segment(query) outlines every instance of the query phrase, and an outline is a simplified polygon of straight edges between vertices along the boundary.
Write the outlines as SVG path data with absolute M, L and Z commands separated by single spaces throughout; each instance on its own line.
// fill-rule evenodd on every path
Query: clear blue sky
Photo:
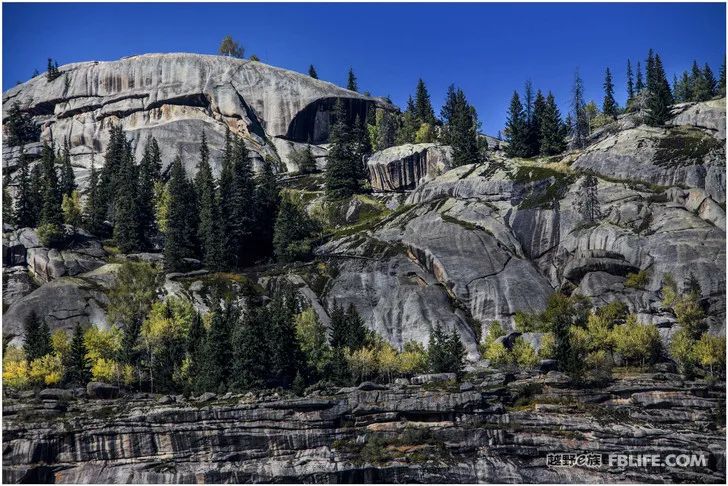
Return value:
M 229 33 L 245 45 L 246 55 L 257 54 L 263 62 L 305 73 L 312 62 L 321 78 L 344 85 L 349 65 L 355 69 L 361 90 L 390 97 L 402 107 L 420 76 L 426 81 L 437 113 L 449 83 L 461 86 L 479 113 L 485 132 L 494 134 L 503 127 L 510 95 L 530 78 L 536 88 L 553 91 L 563 109 L 567 107 L 574 71 L 578 66 L 585 83 L 587 98 L 601 103 L 604 67 L 613 69 L 619 103 L 624 102 L 626 59 L 644 59 L 650 46 L 662 56 L 668 77 L 690 67 L 693 59 L 710 64 L 717 76 L 726 48 L 725 4 L 239 4 L 3 4 L 3 91 L 30 77 L 34 69 L 44 71 L 48 56 L 62 63 L 92 60 L 112 60 L 129 55 L 154 52 L 182 52 L 215 53 L 222 37 Z

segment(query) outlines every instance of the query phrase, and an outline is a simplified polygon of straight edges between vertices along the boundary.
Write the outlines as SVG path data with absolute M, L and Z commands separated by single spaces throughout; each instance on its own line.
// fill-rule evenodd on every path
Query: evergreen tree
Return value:
M 703 77 L 705 85 L 705 90 L 709 100 L 717 94 L 716 85 L 717 84 L 713 73 L 709 65 L 706 63 L 703 70 Z
M 670 118 L 670 107 L 673 103 L 672 94 L 669 87 L 659 55 L 655 55 L 650 64 L 650 58 L 648 58 L 648 95 L 647 106 L 648 112 L 647 119 L 647 123 L 654 126 L 662 125 Z
M 720 70 L 718 85 L 719 83 L 718 90 L 718 94 L 722 97 L 726 97 L 726 63 L 725 57 Z
M 295 151 L 291 153 L 290 158 L 298 168 L 300 174 L 311 174 L 317 172 L 316 160 L 311 150 L 311 146 L 307 145 L 305 149 Z
M 325 177 L 326 193 L 329 199 L 348 197 L 359 191 L 359 172 L 350 129 L 346 124 L 346 114 L 342 101 L 337 99 L 334 109 L 334 121 L 329 135 L 330 146 L 327 158 L 327 164 Z
M 634 97 L 635 92 L 634 85 L 633 75 L 632 71 L 631 62 L 628 58 L 627 63 L 627 102 L 626 104 L 628 107 Z
M 244 56 L 244 50 L 243 46 L 233 39 L 230 35 L 226 35 L 222 41 L 219 47 L 219 54 L 225 56 L 237 58 L 242 59 Z
M 355 307 L 351 303 L 346 311 L 335 301 L 330 315 L 331 319 L 331 347 L 338 348 L 348 347 L 351 351 L 359 349 L 365 345 L 368 337 L 368 331 L 364 324 Z
M 271 354 L 268 348 L 270 341 L 268 337 L 269 311 L 265 308 L 253 308 L 247 312 L 241 324 L 235 327 L 232 338 L 232 375 L 234 388 L 242 390 L 263 388 L 270 370 L 270 362 Z
M 681 77 L 677 81 L 674 85 L 673 93 L 676 102 L 689 102 L 692 98 L 692 85 L 687 71 L 684 71 Z
M 574 123 L 572 131 L 573 141 L 574 146 L 578 148 L 583 148 L 586 144 L 586 140 L 589 135 L 590 130 L 584 97 L 584 89 L 582 81 L 578 71 L 575 74 L 574 87 L 573 85 L 572 109 L 574 114 L 573 123 Z
M 605 73 L 604 90 L 604 98 L 602 108 L 603 113 L 616 121 L 617 115 L 617 104 L 614 98 L 614 87 L 610 70 L 607 68 Z
M 104 217 L 106 210 L 101 204 L 98 187 L 99 183 L 98 173 L 96 170 L 92 155 L 89 182 L 86 204 L 84 210 L 84 225 L 87 230 L 93 234 L 100 235 L 103 230 Z
M 251 235 L 254 228 L 255 216 L 255 186 L 253 177 L 252 164 L 244 141 L 237 136 L 233 143 L 231 157 L 231 182 L 229 200 L 226 207 L 227 213 L 222 213 L 226 221 L 227 235 L 227 253 L 230 257 L 230 263 L 236 267 L 249 263 L 252 247 Z
M 416 135 L 419 128 L 419 124 L 414 112 L 414 108 L 410 109 L 407 109 L 403 114 L 401 118 L 401 123 L 397 133 L 395 143 L 399 145 L 415 143 Z M 412 100 L 410 96 L 410 103 Z
M 70 197 L 72 193 L 76 190 L 75 178 L 71 163 L 69 144 L 67 139 L 64 139 L 64 143 L 63 150 L 60 157 L 61 163 L 61 173 L 59 190 L 61 191 L 61 196 L 65 195 Z
M 350 68 L 348 74 L 347 85 L 347 89 L 353 91 L 357 92 L 358 88 L 357 79 L 354 73 L 352 68 Z
M 119 193 L 118 186 L 121 169 L 123 167 L 128 143 L 120 125 L 111 125 L 109 129 L 109 141 L 105 155 L 105 163 L 99 175 L 98 193 L 99 205 L 104 208 L 105 213 L 104 217 L 114 221 L 113 212 L 115 208 L 115 198 Z
M 43 176 L 43 169 L 42 162 L 34 165 L 30 173 L 30 190 L 31 200 L 30 198 L 31 205 L 35 214 L 35 220 L 36 224 L 40 224 L 40 215 L 43 203 L 43 193 L 44 189 Z
M 597 193 L 598 181 L 593 175 L 588 175 L 583 178 L 578 191 L 577 196 L 574 201 L 574 208 L 581 216 L 583 221 L 588 224 L 592 224 L 600 219 L 602 215 Z
M 38 140 L 40 135 L 40 128 L 34 123 L 31 114 L 21 112 L 19 102 L 14 102 L 11 106 L 8 112 L 8 116 L 4 124 L 4 127 L 7 138 L 7 142 L 9 146 L 21 146 Z
M 537 122 L 534 113 L 534 98 L 532 82 L 528 79 L 525 84 L 524 95 L 524 100 L 525 134 L 524 136 L 526 149 L 524 157 L 530 157 L 538 153 L 538 131 Z
M 446 127 L 447 141 L 452 147 L 453 153 L 452 162 L 454 167 L 479 162 L 481 157 L 478 136 L 479 123 L 474 108 L 468 103 L 464 93 L 461 89 L 448 90 L 448 98 L 443 109 L 443 121 Z
M 382 150 L 394 146 L 397 132 L 397 126 L 395 117 L 387 110 L 383 110 L 379 116 L 378 121 L 377 131 L 376 150 Z
M 148 241 L 155 229 L 155 185 L 161 178 L 161 158 L 159 152 L 159 148 L 155 139 L 150 136 L 146 142 L 144 149 L 143 156 L 139 166 L 139 170 L 137 194 L 137 203 L 139 230 L 140 236 L 143 240 Z
M 205 358 L 203 353 L 207 334 L 200 312 L 196 312 L 187 334 L 187 343 L 186 348 L 189 365 L 188 373 L 194 386 L 196 378 L 200 373 L 201 369 L 201 364 Z
M 128 253 L 138 249 L 140 245 L 140 226 L 138 218 L 137 193 L 137 169 L 134 163 L 130 141 L 124 141 L 123 154 L 117 185 L 118 191 L 114 200 L 114 225 L 113 234 L 115 243 L 123 253 Z
M 28 158 L 24 151 L 21 151 L 19 159 L 19 167 L 17 181 L 18 191 L 14 214 L 15 224 L 20 228 L 37 226 L 38 220 L 38 214 L 36 208 L 37 196 L 33 194 L 30 175 L 29 171 Z
M 70 346 L 70 349 L 64 364 L 65 370 L 65 374 L 64 381 L 73 385 L 84 385 L 91 379 L 90 368 L 90 364 L 86 356 L 88 351 L 84 342 L 84 334 L 80 324 L 76 324 Z
M 447 339 L 446 346 L 446 353 L 448 360 L 448 364 L 447 368 L 449 372 L 455 373 L 458 378 L 462 377 L 464 371 L 465 359 L 465 349 L 457 331 L 453 329 L 450 335 Z
M 255 255 L 265 257 L 270 257 L 273 253 L 273 247 L 274 227 L 278 210 L 280 203 L 280 198 L 279 189 L 276 177 L 273 172 L 272 163 L 266 162 L 262 170 L 257 179 L 255 197 L 255 224 L 254 241 Z
M 691 96 L 690 100 L 695 102 L 704 101 L 710 98 L 710 91 L 707 85 L 703 70 L 698 66 L 697 61 L 693 61 L 690 78 L 690 86 Z
M 526 119 L 523 107 L 518 92 L 514 91 L 511 101 L 505 129 L 505 134 L 508 144 L 506 151 L 509 157 L 522 157 L 526 156 L 528 150 L 526 136 L 527 134 Z
M 42 194 L 42 202 L 40 218 L 41 225 L 49 225 L 60 226 L 62 222 L 61 197 L 58 185 L 58 176 L 55 167 L 55 155 L 53 147 L 44 143 L 42 150 L 42 162 L 43 174 L 42 185 L 43 189 Z
M 168 184 L 169 198 L 169 209 L 164 248 L 165 268 L 170 271 L 181 271 L 184 267 L 183 258 L 190 256 L 189 249 L 189 243 L 187 235 L 187 227 L 189 215 L 186 210 L 186 191 L 188 186 L 184 169 L 179 156 L 174 161 L 170 169 L 170 179 Z
M 311 64 L 309 67 L 308 71 L 308 75 L 312 78 L 315 79 L 319 79 L 315 68 L 314 65 Z
M 217 215 L 216 207 L 217 203 L 215 187 L 215 183 L 209 161 L 209 149 L 207 144 L 205 132 L 203 130 L 200 148 L 200 159 L 197 166 L 197 172 L 194 183 L 199 213 L 198 239 L 201 248 L 204 261 L 208 261 L 208 254 L 214 245 L 213 236 L 214 226 L 219 225 L 219 221 L 214 219 Z
M 225 392 L 235 379 L 230 372 L 234 370 L 232 349 L 239 350 L 231 340 L 234 330 L 238 327 L 239 315 L 238 309 L 233 306 L 231 302 L 226 302 L 224 306 L 213 311 L 210 327 L 205 340 L 202 354 L 203 358 L 200 364 L 200 374 L 198 378 L 197 387 L 200 391 L 208 391 Z
M 546 101 L 541 123 L 540 142 L 540 148 L 541 154 L 547 156 L 559 154 L 566 149 L 565 131 L 565 127 L 561 120 L 560 113 L 554 98 L 553 94 L 549 92 Z
M 282 262 L 290 262 L 298 260 L 305 260 L 310 257 L 314 240 L 314 236 L 318 229 L 316 223 L 294 204 L 285 198 L 280 205 L 275 225 L 273 240 L 273 245 L 276 258 Z
M 354 172 L 357 182 L 367 178 L 367 170 L 365 161 L 371 153 L 372 149 L 368 134 L 360 117 L 357 114 L 351 135 L 352 141 L 352 159 Z
M 439 322 L 438 322 L 430 334 L 428 346 L 428 363 L 431 371 L 435 373 L 446 372 L 448 361 L 447 350 L 444 345 L 447 339 L 446 335 L 443 331 Z
M 49 327 L 46 321 L 39 318 L 35 311 L 31 311 L 24 321 L 24 341 L 23 348 L 26 358 L 29 362 L 46 355 L 52 352 L 51 341 L 51 337 Z
M 295 325 L 295 317 L 299 309 L 298 302 L 293 288 L 289 285 L 285 285 L 276 293 L 268 306 L 269 322 L 268 332 L 266 333 L 269 344 L 270 362 L 268 386 L 275 386 L 289 387 L 295 378 L 297 370 L 305 365 L 303 356 L 297 339 Z
M 2 183 L 2 216 L 3 222 L 7 224 L 14 225 L 15 223 L 15 214 L 13 208 L 13 199 L 8 189 L 9 179 L 5 178 Z
M 635 93 L 638 94 L 644 89 L 644 86 L 640 62 L 638 60 L 637 64 L 636 75 L 635 89 Z
M 546 110 L 546 99 L 539 88 L 534 101 L 534 105 L 531 126 L 531 131 L 534 135 L 531 139 L 531 145 L 529 148 L 529 156 L 536 156 L 541 152 L 540 143 L 542 136 L 544 117 Z
M 436 121 L 433 108 L 432 108 L 430 96 L 423 80 L 419 78 L 416 90 L 414 108 L 415 115 L 420 122 L 421 123 L 427 123 L 434 126 Z

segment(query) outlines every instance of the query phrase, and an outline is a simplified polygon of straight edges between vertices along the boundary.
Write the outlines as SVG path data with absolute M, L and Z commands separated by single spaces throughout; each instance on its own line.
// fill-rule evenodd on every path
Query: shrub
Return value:
M 699 339 L 700 335 L 706 331 L 708 327 L 705 321 L 705 314 L 697 299 L 696 294 L 690 293 L 689 294 L 679 298 L 675 302 L 673 308 L 678 324 L 687 331 L 692 339 Z
M 56 354 L 48 354 L 34 360 L 30 363 L 29 379 L 34 383 L 43 384 L 47 386 L 52 386 L 58 384 L 62 380 L 64 373 L 61 357 Z
M 23 349 L 15 346 L 8 346 L 3 355 L 3 375 L 2 373 L 3 384 L 11 388 L 20 389 L 26 388 L 30 384 L 29 367 Z
M 490 361 L 491 365 L 495 367 L 501 367 L 513 364 L 513 356 L 505 347 L 502 343 L 498 342 L 499 343 L 494 343 L 489 346 L 484 354 L 484 358 Z
M 630 315 L 625 324 L 615 327 L 613 331 L 613 338 L 615 347 L 615 351 L 621 355 L 625 362 L 634 364 L 638 363 L 642 365 L 654 363 L 659 356 L 661 345 L 659 334 L 656 327 L 651 325 L 643 325 L 639 323 L 634 315 Z
M 677 285 L 674 279 L 670 273 L 666 273 L 663 277 L 661 291 L 663 299 L 662 302 L 663 307 L 667 308 L 671 308 L 675 302 L 677 295 Z
M 712 376 L 716 372 L 722 375 L 724 372 L 726 361 L 725 362 L 726 350 L 726 341 L 725 336 L 712 336 L 704 333 L 697 343 L 694 349 L 696 361 L 704 368 L 707 368 Z
M 511 352 L 513 356 L 513 360 L 520 366 L 526 368 L 532 368 L 538 365 L 539 360 L 534 348 L 519 336 L 514 343 Z
M 544 334 L 541 341 L 541 345 L 537 356 L 541 359 L 552 359 L 555 354 L 555 338 L 553 334 L 549 332 Z
M 497 338 L 505 335 L 505 331 L 499 321 L 492 321 L 489 327 L 485 337 L 483 341 L 479 346 L 479 350 L 482 354 L 486 354 L 487 350 L 494 342 Z
M 628 309 L 627 305 L 620 301 L 614 301 L 597 309 L 595 314 L 599 317 L 605 319 L 611 328 L 615 324 L 622 321 L 627 317 Z
M 686 329 L 681 329 L 673 335 L 670 345 L 670 352 L 673 358 L 678 364 L 680 372 L 687 376 L 692 376 L 692 375 L 697 364 L 694 351 L 695 343 L 690 334 Z
M 428 357 L 427 352 L 422 344 L 411 341 L 406 343 L 405 344 L 403 350 L 398 357 L 398 372 L 403 375 L 411 375 L 426 372 L 428 365 Z
M 637 273 L 631 273 L 627 275 L 624 285 L 626 287 L 637 289 L 644 289 L 649 282 L 649 278 L 646 271 L 642 270 Z
M 606 383 L 612 378 L 612 360 L 604 350 L 590 352 L 584 360 L 584 364 L 587 370 L 587 375 L 593 382 L 600 383 Z
M 65 235 L 63 229 L 59 225 L 49 223 L 42 225 L 38 228 L 37 233 L 42 246 L 51 248 L 59 246 L 63 242 Z

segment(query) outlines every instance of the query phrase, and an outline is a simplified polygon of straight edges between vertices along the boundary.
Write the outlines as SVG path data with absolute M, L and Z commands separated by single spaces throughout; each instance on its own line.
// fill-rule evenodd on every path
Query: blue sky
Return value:
M 313 62 L 321 78 L 343 85 L 350 65 L 359 77 L 359 88 L 377 95 L 388 95 L 402 107 L 420 76 L 426 81 L 437 113 L 450 82 L 460 86 L 477 109 L 485 132 L 495 134 L 504 125 L 507 107 L 514 88 L 521 90 L 525 80 L 530 78 L 536 88 L 553 91 L 563 110 L 567 108 L 574 72 L 578 67 L 584 81 L 587 98 L 601 103 L 604 68 L 610 67 L 614 74 L 618 102 L 624 102 L 626 59 L 644 59 L 650 46 L 661 55 L 670 81 L 673 73 L 690 68 L 693 59 L 709 63 L 717 75 L 725 53 L 726 33 L 725 4 L 266 4 L 3 4 L 3 91 L 30 77 L 34 69 L 44 71 L 48 56 L 62 63 L 92 60 L 112 60 L 129 55 L 153 52 L 184 52 L 215 53 L 222 37 L 229 33 L 246 47 L 246 56 L 255 53 L 266 63 L 302 72 Z

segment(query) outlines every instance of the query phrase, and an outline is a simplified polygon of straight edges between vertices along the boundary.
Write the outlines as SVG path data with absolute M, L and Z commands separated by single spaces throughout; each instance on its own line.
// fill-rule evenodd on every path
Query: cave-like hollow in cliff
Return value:
M 296 114 L 289 125 L 286 135 L 286 139 L 296 142 L 317 144 L 328 143 L 329 129 L 336 100 L 342 100 L 348 118 L 346 123 L 352 125 L 358 116 L 364 124 L 370 106 L 375 103 L 371 100 L 341 97 L 329 97 L 318 99 L 308 105 Z

